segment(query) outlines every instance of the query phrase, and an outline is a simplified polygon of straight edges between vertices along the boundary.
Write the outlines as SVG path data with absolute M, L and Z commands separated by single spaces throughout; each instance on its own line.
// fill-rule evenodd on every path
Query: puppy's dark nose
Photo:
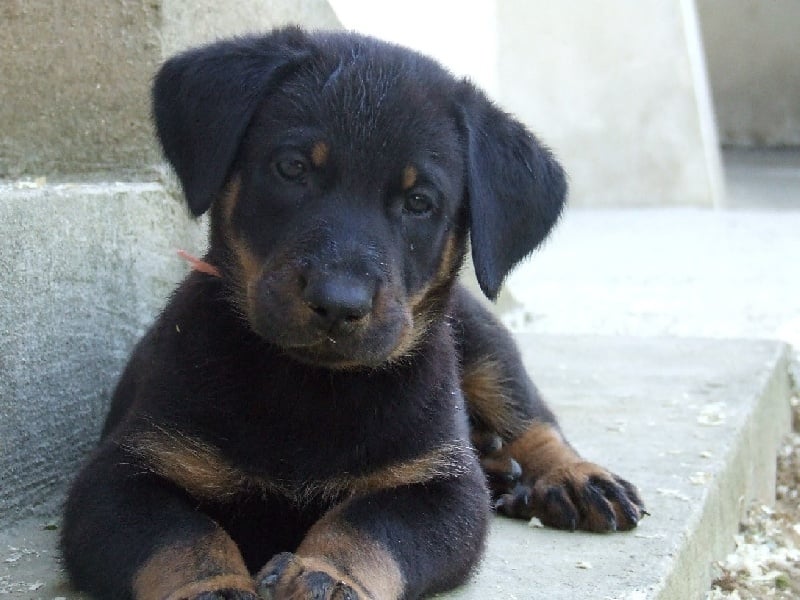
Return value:
M 372 310 L 375 289 L 373 283 L 346 276 L 329 276 L 314 278 L 308 282 L 303 292 L 303 299 L 316 315 L 317 324 L 326 330 L 339 329 L 343 327 L 358 325 Z

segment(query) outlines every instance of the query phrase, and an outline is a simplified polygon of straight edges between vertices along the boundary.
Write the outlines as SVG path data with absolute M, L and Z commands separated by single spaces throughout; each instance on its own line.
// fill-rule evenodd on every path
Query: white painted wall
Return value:
M 573 205 L 653 205 L 676 204 L 711 205 L 721 201 L 722 181 L 712 107 L 706 81 L 703 54 L 692 0 L 604 0 L 598 3 L 581 0 L 505 0 L 499 4 L 499 64 L 500 98 L 552 146 L 570 172 Z
M 707 206 L 722 204 L 723 187 L 718 144 L 694 0 L 557 0 L 408 0 L 402 3 L 335 0 L 330 1 L 343 26 L 401 43 L 435 56 L 457 74 L 469 75 L 504 107 L 514 113 L 556 151 L 570 175 L 572 205 L 648 205 L 685 204 Z
M 492 95 L 497 91 L 497 29 L 495 0 L 405 0 L 401 2 L 354 0 L 329 0 L 331 5 L 345 29 L 361 32 L 410 47 L 436 58 L 456 75 L 467 76 Z

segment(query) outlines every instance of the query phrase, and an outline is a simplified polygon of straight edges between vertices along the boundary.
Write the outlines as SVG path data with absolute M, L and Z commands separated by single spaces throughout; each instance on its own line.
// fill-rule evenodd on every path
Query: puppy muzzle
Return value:
M 351 334 L 366 326 L 375 306 L 377 285 L 373 279 L 357 278 L 347 274 L 317 274 L 303 282 L 302 299 L 311 312 L 309 324 L 335 337 Z

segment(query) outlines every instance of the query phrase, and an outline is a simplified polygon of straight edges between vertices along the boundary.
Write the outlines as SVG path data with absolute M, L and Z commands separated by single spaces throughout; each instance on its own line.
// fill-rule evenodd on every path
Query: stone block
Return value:
M 102 3 L 90 0 L 6 0 L 0 3 L 0 121 L 0 178 L 97 173 L 111 170 L 118 172 L 149 170 L 161 157 L 151 135 L 149 94 L 150 80 L 163 58 L 188 46 L 239 33 L 263 31 L 272 27 L 292 23 L 313 27 L 337 27 L 339 22 L 325 0 L 239 0 L 235 2 L 216 2 L 212 0 L 117 0 Z
M 72 185 L 46 185 L 38 187 L 0 186 L 0 291 L 0 482 L 0 526 L 25 516 L 39 514 L 58 504 L 65 481 L 96 441 L 112 390 L 131 349 L 186 271 L 186 264 L 175 255 L 175 248 L 201 253 L 205 245 L 204 225 L 191 221 L 181 201 L 157 183 L 104 183 Z

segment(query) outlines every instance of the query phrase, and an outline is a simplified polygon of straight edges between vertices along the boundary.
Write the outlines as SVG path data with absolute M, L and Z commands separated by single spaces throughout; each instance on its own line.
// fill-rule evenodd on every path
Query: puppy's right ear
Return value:
M 276 85 L 286 74 L 310 56 L 310 44 L 305 34 L 300 29 L 286 28 L 264 36 L 235 38 L 187 51 L 166 61 L 155 77 L 152 95 L 154 118 L 158 137 L 166 158 L 172 165 L 180 181 L 191 212 L 196 216 L 205 212 L 224 187 L 244 133 L 260 101 L 272 86 Z

